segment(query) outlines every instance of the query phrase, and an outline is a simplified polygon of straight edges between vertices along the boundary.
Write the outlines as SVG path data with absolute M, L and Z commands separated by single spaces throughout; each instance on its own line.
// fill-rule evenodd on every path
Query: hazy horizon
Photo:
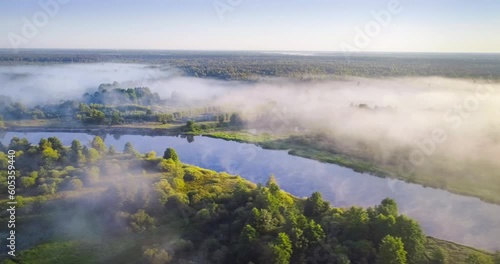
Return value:
M 273 54 L 273 53 L 286 52 L 305 52 L 312 53 L 335 54 L 343 54 L 343 51 L 335 50 L 288 50 L 284 49 L 280 50 L 260 50 L 238 49 L 210 49 L 212 50 L 204 49 L 160 49 L 136 48 L 132 49 L 110 48 L 21 48 L 17 49 L 11 48 L 0 48 L 0 51 L 18 52 L 21 51 L 156 51 L 160 52 L 164 51 L 169 52 L 257 52 Z M 464 52 L 456 51 L 358 51 L 353 54 L 487 54 L 500 55 L 500 51 L 494 52 L 474 52 L 462 51 Z M 313 54 L 317 56 L 322 54 Z M 294 55 L 293 53 L 288 55 Z

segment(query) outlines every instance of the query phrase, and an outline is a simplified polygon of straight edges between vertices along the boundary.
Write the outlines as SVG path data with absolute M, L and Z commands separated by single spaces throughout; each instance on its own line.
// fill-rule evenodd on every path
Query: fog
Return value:
M 162 66 L 105 63 L 101 64 L 83 64 L 0 67 L 0 95 L 5 95 L 29 105 L 39 104 L 61 100 L 82 98 L 83 93 L 96 90 L 100 84 L 118 82 L 121 88 L 146 86 L 165 99 L 176 93 L 196 107 L 216 106 L 224 112 L 237 112 L 241 114 L 249 132 L 320 134 L 324 143 L 333 145 L 337 152 L 361 158 L 382 166 L 387 166 L 396 174 L 407 178 L 414 173 L 424 178 L 435 177 L 440 179 L 442 186 L 450 189 L 470 183 L 471 193 L 494 195 L 500 183 L 500 104 L 500 84 L 486 80 L 471 80 L 436 77 L 418 77 L 371 79 L 354 77 L 328 81 L 302 81 L 282 79 L 264 79 L 254 82 L 225 81 L 182 76 L 181 71 Z M 87 235 L 101 237 L 102 231 L 112 226 L 123 226 L 125 220 L 117 216 L 95 219 L 83 218 L 89 208 L 98 213 L 108 207 L 117 207 L 109 196 L 99 197 L 67 204 L 74 208 L 69 216 L 65 211 L 66 207 L 56 213 L 65 222 L 54 225 L 38 239 L 44 239 L 53 233 L 59 233 L 52 229 L 57 227 L 70 237 L 82 237 L 89 230 L 95 230 Z M 149 193 L 148 184 L 138 182 L 130 175 L 118 181 L 114 175 L 121 175 L 130 169 L 123 168 L 117 172 L 102 170 L 101 178 L 108 179 L 109 186 L 116 186 L 121 194 Z M 437 206 L 429 203 L 432 199 L 414 194 L 421 208 Z M 413 212 L 406 207 L 405 213 L 422 216 L 426 212 Z M 473 244 L 481 244 L 473 237 L 463 240 Z M 447 213 L 442 213 L 443 222 L 456 221 L 446 217 Z M 459 230 L 446 230 L 439 233 L 453 234 Z M 340 186 L 334 195 L 341 197 L 342 191 Z M 441 210 L 452 210 L 443 205 Z M 437 228 L 426 226 L 426 230 Z
M 433 139 L 433 133 L 439 130 L 442 135 L 434 150 L 455 154 L 461 158 L 485 158 L 496 162 L 500 148 L 500 121 L 497 117 L 500 112 L 500 97 L 496 91 L 500 90 L 500 84 L 483 81 L 474 81 L 432 77 L 428 78 L 408 78 L 376 80 L 355 78 L 350 80 L 316 83 L 298 83 L 288 82 L 265 84 L 255 84 L 250 88 L 224 96 L 218 99 L 217 103 L 242 112 L 248 119 L 256 119 L 264 110 L 271 113 L 270 117 L 280 120 L 270 128 L 275 130 L 281 126 L 300 126 L 312 131 L 322 131 L 333 136 L 348 137 L 363 140 L 384 142 L 384 148 L 402 145 L 419 147 L 423 143 Z M 483 153 L 484 157 L 478 157 L 477 153 Z
M 317 82 L 267 78 L 254 82 L 225 81 L 182 76 L 181 71 L 162 66 L 105 63 L 101 64 L 71 64 L 65 65 L 0 67 L 0 81 L 4 84 L 0 92 L 29 104 L 34 104 L 49 100 L 80 98 L 84 92 L 95 91 L 101 83 L 119 82 L 121 88 L 146 86 L 166 99 L 175 92 L 187 101 L 197 106 L 219 106 L 223 111 L 240 113 L 247 122 L 248 128 L 263 132 L 275 132 L 304 131 L 312 133 L 320 133 L 331 140 L 340 151 L 390 165 L 397 169 L 399 174 L 411 174 L 417 169 L 427 168 L 427 174 L 441 173 L 440 178 L 455 173 L 472 177 L 487 177 L 500 184 L 498 157 L 500 153 L 500 109 L 499 84 L 485 80 L 472 80 L 429 77 L 370 79 L 353 77 L 337 80 Z
M 252 120 L 248 126 L 262 132 L 271 132 L 304 131 L 308 134 L 319 134 L 318 146 L 351 157 L 360 158 L 395 176 L 413 180 L 424 184 L 473 195 L 482 194 L 488 201 L 497 197 L 500 184 L 500 122 L 498 118 L 500 111 L 500 84 L 486 81 L 480 81 L 426 77 L 428 78 L 366 79 L 354 78 L 349 80 L 314 83 L 300 83 L 289 81 L 276 83 L 256 84 L 248 89 L 222 97 L 216 102 L 243 114 L 244 119 Z
M 98 64 L 78 64 L 22 66 L 0 66 L 0 83 L 2 83 L 0 90 L 0 95 L 5 95 L 29 105 L 40 103 L 51 102 L 63 99 L 80 99 L 84 93 L 91 90 L 96 90 L 99 85 L 103 83 L 124 82 L 134 82 L 138 83 L 145 82 L 150 79 L 165 77 L 173 73 L 168 72 L 156 67 L 148 67 L 144 65 L 130 64 L 104 63 Z

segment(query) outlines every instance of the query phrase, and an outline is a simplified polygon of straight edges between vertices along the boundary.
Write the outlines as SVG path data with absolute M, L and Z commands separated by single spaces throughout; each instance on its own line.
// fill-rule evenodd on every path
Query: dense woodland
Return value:
M 445 54 L 423 53 L 363 53 L 355 54 L 333 53 L 319 53 L 308 56 L 298 56 L 258 52 L 193 52 L 171 51 L 101 51 L 100 55 L 86 51 L 65 50 L 51 51 L 24 50 L 17 53 L 0 53 L 0 65 L 25 64 L 84 63 L 110 62 L 141 63 L 167 66 L 172 69 L 179 69 L 180 73 L 188 76 L 212 78 L 230 80 L 253 80 L 264 77 L 288 77 L 307 80 L 349 76 L 368 77 L 430 76 L 441 76 L 459 78 L 479 78 L 495 80 L 500 80 L 500 57 L 496 54 Z
M 238 113 L 231 113 L 221 112 L 220 107 L 210 106 L 203 106 L 179 107 L 180 100 L 175 93 L 168 99 L 161 99 L 157 93 L 153 93 L 148 87 L 120 88 L 120 84 L 116 82 L 112 84 L 101 84 L 96 92 L 87 92 L 78 100 L 69 100 L 28 107 L 19 101 L 14 101 L 6 96 L 0 96 L 0 128 L 3 128 L 4 121 L 41 120 L 74 121 L 84 125 L 115 125 L 136 123 L 155 122 L 164 124 L 171 123 L 184 123 L 188 120 L 197 118 L 203 121 L 214 121 L 214 124 L 200 126 L 191 122 L 186 128 L 185 132 L 194 132 L 209 128 L 231 125 L 241 125 L 244 121 Z
M 68 100 L 57 103 L 51 103 L 43 105 L 27 106 L 20 102 L 14 101 L 8 97 L 4 96 L 0 96 L 0 117 L 8 121 L 31 120 L 47 119 L 69 121 L 77 121 L 83 124 L 104 125 L 116 125 L 124 123 L 151 122 L 158 122 L 165 123 L 180 119 L 185 116 L 190 115 L 192 110 L 186 110 L 186 112 L 169 109 L 165 109 L 164 105 L 175 106 L 179 105 L 175 98 L 162 100 L 157 93 L 153 93 L 148 87 L 122 88 L 112 88 L 120 85 L 115 82 L 114 84 L 104 84 L 100 85 L 97 91 L 90 93 L 85 93 L 80 100 Z
M 6 172 L 9 165 L 15 166 L 18 190 L 17 204 L 24 207 L 18 215 L 24 230 L 36 229 L 37 235 L 26 239 L 31 241 L 24 244 L 24 251 L 15 259 L 20 263 L 91 263 L 99 262 L 130 263 L 376 263 L 494 263 L 491 256 L 478 251 L 468 250 L 456 255 L 447 247 L 430 246 L 432 239 L 426 237 L 416 221 L 398 213 L 397 205 L 394 200 L 384 199 L 379 206 L 365 209 L 360 207 L 334 208 L 316 192 L 306 199 L 296 198 L 282 190 L 272 175 L 265 185 L 251 183 L 240 177 L 183 164 L 173 148 L 167 148 L 160 158 L 155 152 L 139 154 L 129 142 L 121 152 L 105 145 L 101 137 L 96 137 L 86 145 L 74 139 L 71 146 L 64 146 L 58 138 L 52 137 L 33 144 L 24 139 L 13 138 L 8 146 L 1 146 L 0 159 L 1 188 L 6 188 Z M 16 151 L 15 156 L 8 154 L 7 149 Z M 14 263 L 10 259 L 3 263 Z

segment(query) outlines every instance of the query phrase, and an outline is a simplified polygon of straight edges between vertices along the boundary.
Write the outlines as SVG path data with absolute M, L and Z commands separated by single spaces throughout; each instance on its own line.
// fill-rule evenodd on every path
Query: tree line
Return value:
M 101 137 L 96 136 L 87 145 L 75 140 L 68 146 L 64 146 L 56 136 L 42 139 L 35 145 L 24 139 L 12 138 L 8 146 L 0 146 L 0 173 L 5 173 L 8 162 L 5 150 L 16 150 L 16 163 L 19 191 L 18 202 L 33 201 L 32 197 L 47 198 L 58 193 L 107 186 L 107 190 L 101 195 L 105 202 L 100 217 L 115 219 L 107 228 L 116 232 L 161 232 L 161 227 L 173 221 L 182 221 L 184 228 L 179 231 L 178 238 L 168 246 L 156 243 L 143 245 L 143 258 L 145 263 L 189 263 L 194 255 L 210 263 L 439 263 L 448 263 L 450 257 L 444 248 L 435 248 L 430 254 L 426 250 L 427 239 L 418 222 L 399 213 L 396 202 L 388 198 L 383 200 L 380 205 L 369 208 L 356 207 L 334 208 L 317 191 L 305 199 L 297 198 L 283 191 L 273 176 L 264 184 L 253 184 L 240 177 L 212 171 L 184 164 L 174 149 L 168 147 L 160 158 L 153 152 L 140 154 L 131 143 L 126 143 L 121 153 L 113 146 L 107 146 Z M 483 255 L 471 254 L 465 263 L 492 263 L 493 260 Z M 108 178 L 115 178 L 114 183 L 109 183 Z M 40 208 L 44 200 L 37 200 Z

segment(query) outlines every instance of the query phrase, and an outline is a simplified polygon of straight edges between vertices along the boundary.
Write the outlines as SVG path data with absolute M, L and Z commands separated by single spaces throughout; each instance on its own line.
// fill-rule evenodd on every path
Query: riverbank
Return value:
M 256 144 L 266 149 L 283 150 L 287 150 L 290 155 L 316 160 L 322 162 L 335 164 L 352 169 L 357 172 L 364 173 L 383 178 L 388 177 L 402 180 L 406 182 L 413 183 L 428 187 L 445 190 L 457 194 L 467 196 L 476 197 L 485 202 L 496 204 L 500 204 L 500 185 L 493 184 L 486 179 L 477 177 L 473 182 L 468 178 L 451 175 L 445 175 L 448 177 L 436 177 L 433 173 L 426 171 L 409 175 L 401 175 L 398 171 L 397 163 L 393 162 L 380 163 L 373 159 L 368 159 L 356 153 L 348 153 L 344 150 L 336 148 L 333 144 L 319 140 L 313 135 L 299 134 L 283 136 L 275 136 L 268 134 L 255 134 L 239 131 L 209 131 L 202 134 L 203 136 L 246 143 Z M 484 168 L 476 167 L 474 169 L 480 170 Z
M 360 173 L 367 173 L 374 176 L 394 178 L 428 187 L 445 190 L 460 195 L 475 197 L 489 203 L 500 204 L 500 185 L 493 184 L 486 179 L 477 177 L 473 182 L 463 177 L 437 177 L 432 173 L 426 172 L 409 175 L 401 175 L 398 171 L 397 164 L 390 162 L 381 163 L 362 155 L 339 148 L 323 139 L 319 139 L 313 135 L 309 135 L 303 132 L 297 133 L 251 133 L 236 127 L 222 127 L 213 129 L 199 130 L 195 132 L 184 132 L 185 125 L 181 123 L 169 124 L 150 123 L 136 124 L 126 124 L 115 126 L 87 126 L 80 123 L 68 123 L 33 120 L 35 121 L 8 122 L 6 131 L 19 132 L 59 132 L 86 133 L 94 135 L 110 134 L 117 135 L 124 135 L 128 134 L 156 136 L 169 135 L 173 136 L 182 135 L 202 135 L 208 137 L 245 143 L 255 144 L 265 149 L 280 150 L 286 150 L 291 155 L 297 156 L 322 162 L 335 164 L 352 169 Z M 482 170 L 479 167 L 473 169 Z
M 185 219 L 173 218 L 170 214 L 167 222 L 160 222 L 161 218 L 157 218 L 160 224 L 150 231 L 144 232 L 129 232 L 124 235 L 117 234 L 104 236 L 103 233 L 96 232 L 79 236 L 75 239 L 75 234 L 61 234 L 54 236 L 51 230 L 60 228 L 49 215 L 58 212 L 67 216 L 71 220 L 72 210 L 78 211 L 85 207 L 66 207 L 64 211 L 59 207 L 67 203 L 81 205 L 84 200 L 99 201 L 100 197 L 110 198 L 106 194 L 110 193 L 108 187 L 117 183 L 116 179 L 110 179 L 103 175 L 96 187 L 88 187 L 78 190 L 68 191 L 36 197 L 30 197 L 23 200 L 23 208 L 32 208 L 31 206 L 36 200 L 43 201 L 41 205 L 46 209 L 32 215 L 32 210 L 20 210 L 20 217 L 23 221 L 24 229 L 37 228 L 42 222 L 45 228 L 43 233 L 48 239 L 38 239 L 45 242 L 39 243 L 34 239 L 29 241 L 29 246 L 22 249 L 17 260 L 22 263 L 92 263 L 98 260 L 109 260 L 106 262 L 116 262 L 116 260 L 133 259 L 139 262 L 144 249 L 157 241 L 168 241 L 173 243 L 178 237 L 182 237 L 182 232 L 196 227 L 195 222 L 198 218 L 192 215 L 192 222 L 188 221 L 190 229 L 187 229 Z M 251 189 L 256 189 L 255 184 L 240 177 L 197 167 L 183 163 L 182 169 L 194 177 L 184 183 L 182 193 L 194 193 L 210 195 L 216 190 L 227 195 L 234 193 L 238 186 L 247 186 Z M 428 236 L 424 243 L 424 258 L 420 263 L 434 263 L 435 252 L 443 252 L 447 258 L 448 263 L 467 263 L 468 256 L 475 255 L 490 260 L 494 255 L 490 252 L 439 239 Z M 99 214 L 92 214 L 90 210 L 82 221 L 86 221 L 99 224 L 95 230 L 104 230 L 108 228 L 103 221 L 99 221 L 103 216 Z M 133 177 L 144 177 L 144 181 L 148 180 L 154 182 L 160 179 L 164 179 L 166 175 L 157 172 L 143 171 L 140 176 Z M 282 192 L 283 196 L 290 197 L 294 203 L 300 203 L 301 199 L 286 192 Z M 122 162 L 128 162 L 118 156 L 114 157 Z M 29 239 L 21 233 L 20 240 Z M 53 262 L 54 256 L 58 256 L 58 262 Z M 5 255 L 0 255 L 0 259 L 5 258 Z M 176 212 L 174 209 L 167 212 Z M 12 263 L 5 261 L 1 263 Z

